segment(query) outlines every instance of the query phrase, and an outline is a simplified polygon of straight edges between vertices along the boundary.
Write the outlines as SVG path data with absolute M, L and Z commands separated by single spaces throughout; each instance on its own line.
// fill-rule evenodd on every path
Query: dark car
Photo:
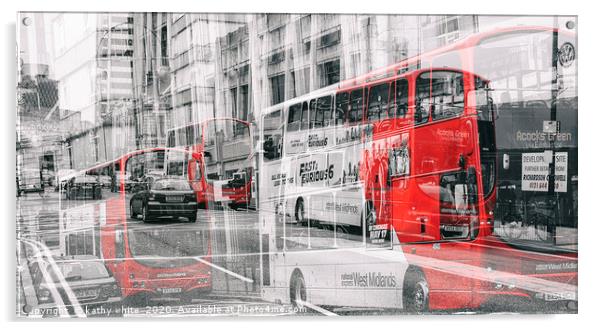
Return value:
M 144 223 L 153 218 L 166 217 L 170 217 L 177 219 L 180 217 L 186 217 L 192 222 L 196 222 L 197 212 L 197 206 L 196 195 L 192 188 L 187 180 L 178 178 L 161 178 L 147 184 L 133 195 L 130 201 L 130 212 L 131 218 L 137 219 L 140 214 Z
M 97 176 L 85 175 L 81 175 L 71 178 L 67 183 L 65 189 L 67 199 L 89 198 L 96 199 L 102 199 L 102 193 L 101 184 Z
M 102 261 L 93 255 L 74 255 L 76 256 L 54 257 L 55 267 L 45 258 L 34 259 L 29 265 L 34 288 L 38 301 L 38 308 L 45 309 L 57 307 L 55 297 L 52 293 L 51 287 L 55 287 L 63 302 L 67 306 L 77 303 L 69 300 L 63 283 L 66 283 L 75 296 L 79 305 L 83 308 L 88 307 L 93 309 L 97 306 L 112 307 L 112 315 L 121 313 L 120 307 L 122 299 L 121 289 Z M 58 275 L 56 269 L 61 273 Z

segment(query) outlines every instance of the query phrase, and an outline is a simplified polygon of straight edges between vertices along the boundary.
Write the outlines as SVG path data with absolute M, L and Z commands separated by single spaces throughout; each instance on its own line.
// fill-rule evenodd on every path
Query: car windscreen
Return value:
M 65 280 L 69 282 L 91 280 L 110 277 L 107 270 L 103 264 L 97 261 L 76 261 L 72 262 L 57 262 L 57 265 Z M 52 268 L 49 264 L 48 271 L 52 276 L 54 283 L 59 282 L 59 280 L 55 273 L 52 270 Z
M 187 181 L 183 180 L 158 180 L 154 182 L 152 186 L 152 190 L 191 190 L 191 186 L 190 185 Z

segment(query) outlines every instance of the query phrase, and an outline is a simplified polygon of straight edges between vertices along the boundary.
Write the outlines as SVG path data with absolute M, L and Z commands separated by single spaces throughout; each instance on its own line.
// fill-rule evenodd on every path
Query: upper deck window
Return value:
M 369 93 L 368 112 L 368 121 L 373 122 L 383 120 L 389 118 L 388 107 L 389 83 L 377 85 L 371 88 Z
M 338 125 L 342 125 L 345 121 L 347 111 L 348 113 L 349 103 L 349 93 L 343 92 L 345 93 L 340 93 L 336 95 L 335 118 L 335 124 Z
M 395 90 L 395 101 L 391 100 L 391 106 L 394 107 L 393 111 L 396 111 L 396 118 L 405 118 L 407 114 L 408 110 L 408 81 L 405 79 L 400 79 L 396 81 Z
M 347 122 L 351 124 L 355 124 L 363 120 L 363 89 L 359 89 L 351 92 L 350 99 L 350 107 L 349 112 L 347 116 Z
M 302 109 L 302 105 L 303 104 L 299 103 L 289 107 L 287 126 L 287 131 L 298 131 L 301 124 Z
M 464 112 L 464 92 L 463 75 L 461 72 L 447 71 L 432 71 L 423 73 L 417 78 L 416 85 L 416 108 L 415 123 L 425 123 L 430 115 L 434 121 L 456 116 Z

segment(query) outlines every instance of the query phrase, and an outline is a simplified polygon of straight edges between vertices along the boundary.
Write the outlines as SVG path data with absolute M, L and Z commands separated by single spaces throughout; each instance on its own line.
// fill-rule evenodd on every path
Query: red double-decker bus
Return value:
M 263 297 L 303 305 L 403 308 L 410 310 L 449 310 L 480 307 L 500 297 L 509 297 L 532 301 L 556 300 L 564 303 L 576 301 L 576 252 L 543 253 L 522 249 L 494 233 L 498 147 L 496 130 L 512 131 L 513 126 L 495 127 L 504 92 L 511 95 L 517 108 L 528 110 L 530 104 L 557 104 L 559 98 L 570 99 L 577 96 L 567 83 L 563 95 L 552 89 L 553 74 L 563 74 L 567 79 L 577 74 L 569 54 L 560 65 L 554 45 L 575 45 L 575 34 L 546 27 L 517 27 L 475 34 L 459 42 L 263 110 L 260 129 L 264 148 L 259 167 L 259 206 L 262 212 L 262 252 L 269 251 L 270 258 L 262 258 Z
M 208 203 L 218 203 L 227 205 L 235 209 L 241 207 L 249 207 L 252 202 L 252 189 L 253 163 L 251 158 L 252 154 L 252 135 L 250 123 L 239 119 L 231 118 L 214 118 L 207 120 L 175 128 L 168 131 L 166 147 L 171 148 L 180 148 L 197 152 L 201 155 L 201 179 L 195 187 L 197 191 L 198 200 L 200 207 L 206 207 Z
M 211 291 L 211 236 L 209 230 L 195 224 L 196 219 L 190 219 L 190 215 L 181 211 L 192 209 L 196 218 L 197 203 L 193 186 L 199 184 L 200 176 L 193 169 L 200 167 L 201 155 L 193 151 L 169 148 L 152 148 L 129 153 L 115 160 L 78 172 L 74 176 L 83 175 L 101 180 L 103 176 L 112 176 L 118 188 L 116 193 L 108 184 L 102 187 L 102 198 L 91 201 L 67 200 L 62 202 L 61 221 L 63 254 L 94 254 L 103 260 L 117 281 L 125 301 L 144 305 L 149 299 L 171 297 L 189 300 Z M 148 219 L 132 213 L 132 204 L 135 197 L 152 195 L 142 203 L 155 213 L 149 212 Z

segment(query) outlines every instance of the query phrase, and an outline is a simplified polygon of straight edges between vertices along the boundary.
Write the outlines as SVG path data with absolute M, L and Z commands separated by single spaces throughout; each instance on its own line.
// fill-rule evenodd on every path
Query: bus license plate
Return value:
M 180 288 L 163 288 L 159 290 L 159 291 L 165 294 L 174 293 L 179 293 L 183 290 Z

